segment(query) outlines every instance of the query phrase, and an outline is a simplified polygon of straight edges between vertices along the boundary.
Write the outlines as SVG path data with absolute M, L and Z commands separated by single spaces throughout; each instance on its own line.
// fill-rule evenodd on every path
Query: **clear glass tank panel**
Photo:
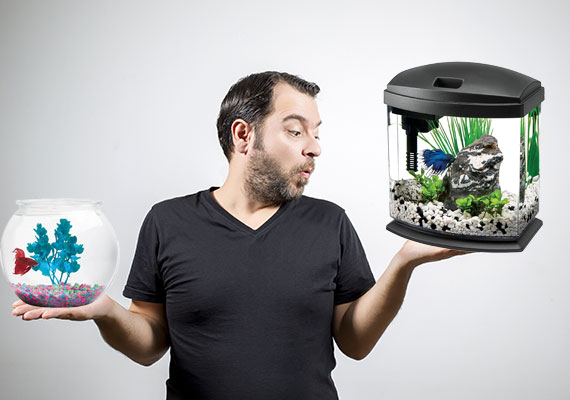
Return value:
M 538 212 L 539 174 L 539 107 L 523 118 L 499 118 L 489 119 L 479 118 L 441 117 L 436 125 L 430 125 L 431 131 L 417 134 L 417 171 L 412 174 L 408 172 L 407 159 L 407 133 L 402 127 L 402 116 L 388 111 L 389 178 L 390 217 L 412 227 L 438 234 L 509 240 L 518 237 Z

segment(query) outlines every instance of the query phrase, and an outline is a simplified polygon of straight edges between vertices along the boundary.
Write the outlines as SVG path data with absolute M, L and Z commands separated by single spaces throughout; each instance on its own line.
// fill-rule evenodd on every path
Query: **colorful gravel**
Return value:
M 93 286 L 86 284 L 80 284 L 76 283 L 72 285 L 69 284 L 47 285 L 42 284 L 38 285 L 10 284 L 19 298 L 27 304 L 44 307 L 73 307 L 85 305 L 90 303 L 97 299 L 103 292 L 106 287 L 96 284 Z

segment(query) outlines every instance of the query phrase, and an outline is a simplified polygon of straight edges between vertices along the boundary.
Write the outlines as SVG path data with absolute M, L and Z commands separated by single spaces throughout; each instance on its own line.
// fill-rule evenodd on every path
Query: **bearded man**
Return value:
M 219 141 L 230 166 L 224 185 L 159 202 L 150 209 L 141 227 L 135 254 L 123 295 L 132 300 L 128 311 L 106 295 L 88 305 L 70 309 L 46 309 L 15 302 L 13 313 L 26 319 L 55 318 L 78 320 L 94 320 L 106 342 L 136 362 L 149 367 L 170 350 L 170 375 L 166 383 L 168 400 L 187 399 L 309 399 L 330 400 L 339 398 L 331 376 L 335 363 L 333 339 L 344 354 L 359 361 L 370 352 L 401 307 L 412 271 L 420 264 L 451 257 L 466 252 L 438 248 L 407 241 L 394 257 L 380 278 L 375 280 L 358 236 L 344 209 L 332 202 L 302 195 L 315 169 L 315 159 L 320 156 L 319 129 L 321 122 L 315 98 L 319 91 L 318 85 L 290 74 L 270 71 L 246 76 L 232 86 L 222 103 L 217 124 Z

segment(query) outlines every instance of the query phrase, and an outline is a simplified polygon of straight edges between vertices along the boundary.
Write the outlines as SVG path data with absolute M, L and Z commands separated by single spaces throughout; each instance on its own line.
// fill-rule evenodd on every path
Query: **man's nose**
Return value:
M 318 141 L 315 137 L 311 136 L 310 137 L 309 141 L 307 144 L 304 149 L 303 153 L 305 156 L 318 157 L 321 153 L 321 149 L 320 145 Z

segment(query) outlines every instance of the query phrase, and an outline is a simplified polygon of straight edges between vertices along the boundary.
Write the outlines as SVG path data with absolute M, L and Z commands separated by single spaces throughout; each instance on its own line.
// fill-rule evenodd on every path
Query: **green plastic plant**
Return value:
M 469 195 L 468 197 L 456 199 L 456 203 L 461 210 L 468 213 L 473 216 L 476 216 L 482 214 L 483 219 L 487 213 L 492 217 L 502 214 L 503 206 L 509 203 L 508 199 L 502 197 L 501 190 L 497 189 L 488 195 L 481 196 L 476 198 L 474 195 Z
M 527 180 L 526 185 L 527 187 L 534 177 L 539 176 L 539 117 L 541 110 L 540 105 L 530 111 L 526 117 L 522 117 L 520 126 L 521 136 L 525 137 L 526 149 Z
M 424 169 L 421 169 L 419 174 L 411 170 L 408 171 L 415 179 L 418 182 L 422 185 L 422 202 L 426 203 L 437 200 L 441 194 L 445 189 L 443 185 L 443 181 L 436 175 L 429 177 L 425 175 Z
M 468 118 L 446 117 L 448 128 L 447 131 L 440 122 L 437 128 L 433 121 L 427 121 L 431 129 L 429 133 L 431 134 L 434 144 L 428 140 L 424 134 L 421 133 L 417 136 L 434 149 L 440 149 L 446 153 L 456 157 L 460 150 L 469 145 L 485 134 L 492 135 L 491 123 L 491 119 L 483 118 Z

